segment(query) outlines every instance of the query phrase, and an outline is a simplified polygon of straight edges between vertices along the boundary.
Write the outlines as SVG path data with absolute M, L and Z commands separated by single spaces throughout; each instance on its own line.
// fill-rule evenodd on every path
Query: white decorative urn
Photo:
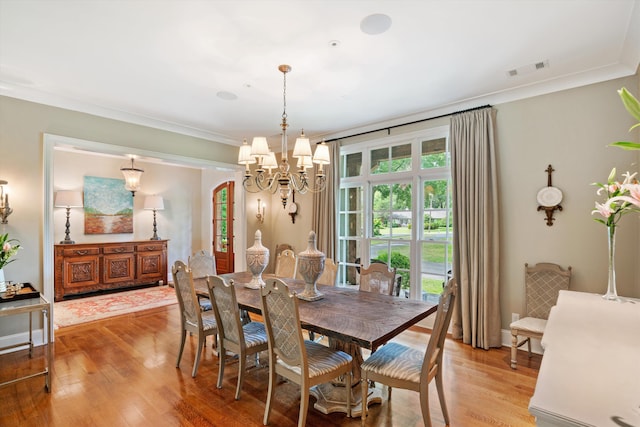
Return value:
M 322 274 L 325 266 L 325 254 L 317 250 L 316 245 L 316 235 L 314 231 L 310 231 L 308 241 L 308 246 L 306 250 L 298 254 L 298 271 L 305 281 L 305 288 L 303 292 L 297 295 L 298 298 L 308 301 L 314 301 L 323 298 L 323 294 L 317 291 L 317 281 Z
M 255 234 L 254 245 L 246 250 L 246 258 L 247 266 L 252 275 L 252 280 L 248 283 L 244 286 L 251 289 L 258 289 L 265 285 L 265 283 L 262 278 L 262 274 L 268 265 L 269 259 L 269 249 L 262 245 L 261 236 L 261 231 L 257 230 Z

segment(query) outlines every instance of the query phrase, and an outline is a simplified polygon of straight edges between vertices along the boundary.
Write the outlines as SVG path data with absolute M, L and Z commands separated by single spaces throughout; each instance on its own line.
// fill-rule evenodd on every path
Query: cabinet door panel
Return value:
M 137 254 L 137 279 L 160 280 L 164 280 L 163 273 L 165 270 L 163 252 L 142 252 Z
M 104 272 L 103 283 L 114 283 L 124 281 L 134 281 L 134 253 L 129 253 L 128 254 L 110 255 L 104 255 Z
M 66 288 L 75 288 L 95 285 L 100 283 L 99 270 L 99 256 L 86 256 L 82 257 L 65 258 L 63 266 L 64 282 Z

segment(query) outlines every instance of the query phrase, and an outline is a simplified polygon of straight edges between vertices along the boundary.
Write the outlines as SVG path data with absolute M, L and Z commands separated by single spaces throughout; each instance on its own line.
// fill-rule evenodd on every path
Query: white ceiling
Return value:
M 503 102 L 635 74 L 640 62 L 640 0 L 475 0 L 369 1 L 353 0 L 295 1 L 239 0 L 235 1 L 157 0 L 85 1 L 67 0 L 0 0 L 0 94 L 233 144 L 258 135 L 269 136 L 271 145 L 278 145 L 283 101 L 283 79 L 277 65 L 287 63 L 294 69 L 287 76 L 287 110 L 290 135 L 297 135 L 302 127 L 312 139 L 354 133 L 487 104 Z M 391 18 L 390 30 L 375 36 L 361 31 L 361 21 L 370 14 L 384 14 Z M 549 66 L 535 71 L 535 64 L 542 62 Z M 508 77 L 508 70 L 518 70 L 516 77 Z M 218 94 L 235 95 L 232 101 Z

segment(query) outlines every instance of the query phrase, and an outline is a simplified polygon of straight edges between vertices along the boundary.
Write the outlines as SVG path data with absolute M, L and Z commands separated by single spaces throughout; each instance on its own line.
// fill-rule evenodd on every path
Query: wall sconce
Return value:
M 132 192 L 132 197 L 135 197 L 135 192 L 139 190 L 141 180 L 141 176 L 144 170 L 134 167 L 134 157 L 131 157 L 131 167 L 124 167 L 120 168 L 120 169 L 124 176 L 125 180 L 125 189 Z
M 258 203 L 258 205 L 256 217 L 259 223 L 262 224 L 264 223 L 265 215 L 265 205 L 261 203 L 261 199 L 257 199 Z
M 66 208 L 66 224 L 65 239 L 59 243 L 62 244 L 72 244 L 76 243 L 70 238 L 70 208 L 83 207 L 83 197 L 82 192 L 78 191 L 56 191 L 54 206 Z
M 153 210 L 153 237 L 149 240 L 161 240 L 157 233 L 156 211 L 164 209 L 163 197 L 155 195 L 152 196 L 146 196 L 144 204 L 144 209 Z
M 5 180 L 0 180 L 0 216 L 2 224 L 7 224 L 8 222 L 7 218 L 13 211 L 9 204 L 8 193 L 7 189 L 4 187 L 9 183 Z

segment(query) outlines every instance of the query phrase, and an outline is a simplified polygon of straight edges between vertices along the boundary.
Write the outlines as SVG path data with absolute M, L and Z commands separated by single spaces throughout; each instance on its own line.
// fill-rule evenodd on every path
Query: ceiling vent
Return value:
M 519 67 L 515 69 L 509 70 L 507 72 L 507 76 L 512 77 L 528 74 L 542 69 L 549 68 L 549 60 L 545 60 L 536 63 L 524 66 Z

